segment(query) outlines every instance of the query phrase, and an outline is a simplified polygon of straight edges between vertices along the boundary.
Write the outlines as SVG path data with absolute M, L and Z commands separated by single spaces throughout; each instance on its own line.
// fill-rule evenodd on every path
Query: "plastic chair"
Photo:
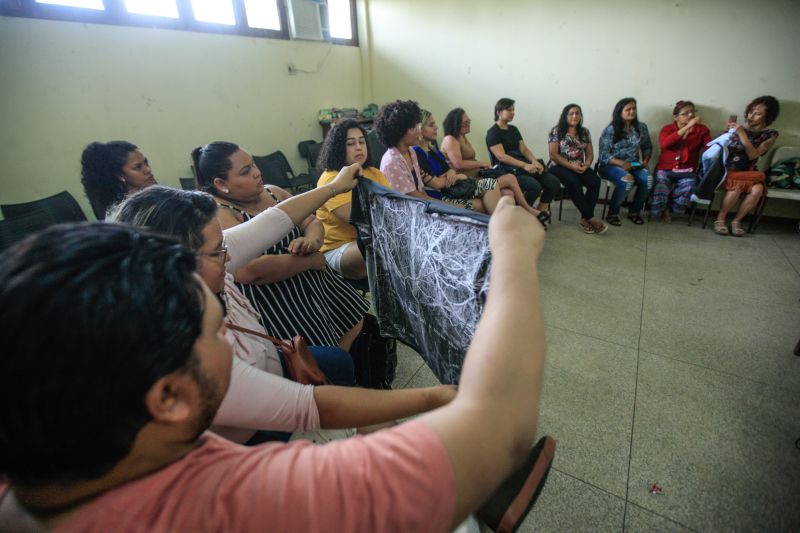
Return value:
M 317 161 L 323 144 L 312 140 L 298 142 L 298 150 L 301 156 L 307 161 L 308 169 L 308 173 L 316 182 L 321 174 L 321 171 L 317 167 Z
M 33 210 L 42 209 L 48 212 L 55 223 L 64 222 L 76 222 L 87 221 L 87 218 L 75 199 L 69 192 L 64 191 L 55 195 L 42 199 L 24 203 L 0 205 L 0 210 L 6 219 L 11 219 L 20 218 Z
M 56 223 L 50 212 L 42 208 L 33 208 L 18 216 L 0 221 L 0 250 L 4 250 L 15 243 L 23 239 L 29 235 Z
M 314 188 L 315 184 L 311 176 L 307 174 L 295 174 L 284 154 L 280 150 L 264 156 L 254 156 L 253 160 L 262 172 L 262 177 L 265 183 L 271 184 L 285 189 L 291 193 L 296 194 Z
M 372 164 L 373 164 L 379 167 L 383 156 L 387 149 L 379 139 L 374 129 L 367 134 L 367 144 Z
M 179 179 L 182 190 L 197 190 L 197 185 L 196 181 L 194 177 L 181 177 Z

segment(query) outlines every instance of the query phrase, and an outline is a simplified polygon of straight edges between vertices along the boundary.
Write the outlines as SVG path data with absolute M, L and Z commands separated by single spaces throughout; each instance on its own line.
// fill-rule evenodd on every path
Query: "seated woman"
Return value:
M 726 224 L 726 217 L 742 194 L 746 194 L 731 222 L 730 233 L 738 237 L 745 235 L 740 221 L 757 205 L 765 191 L 766 177 L 764 173 L 755 170 L 758 158 L 766 153 L 774 143 L 778 136 L 778 131 L 768 128 L 778 116 L 780 109 L 778 100 L 772 96 L 761 96 L 750 102 L 745 109 L 746 127 L 733 121 L 729 122 L 728 129 L 734 131 L 734 135 L 728 147 L 728 156 L 726 164 L 728 171 L 724 186 L 726 194 L 714 225 L 714 231 L 721 235 L 729 234 Z
M 638 121 L 636 100 L 630 96 L 620 100 L 615 106 L 612 116 L 612 122 L 605 128 L 600 137 L 598 171 L 600 176 L 614 183 L 615 187 L 606 220 L 610 225 L 621 226 L 619 212 L 622 203 L 629 190 L 635 185 L 636 189 L 634 200 L 628 210 L 628 218 L 636 225 L 644 224 L 641 212 L 647 198 L 651 184 L 651 176 L 647 168 L 652 154 L 652 144 L 649 137 L 649 132 L 645 123 Z
M 320 250 L 325 256 L 328 266 L 348 279 L 364 279 L 367 275 L 365 260 L 356 243 L 356 229 L 350 222 L 352 195 L 351 191 L 341 191 L 336 187 L 336 195 L 329 199 L 317 210 L 316 214 L 324 228 L 324 240 Z M 318 157 L 318 166 L 323 172 L 318 181 L 317 187 L 322 187 L 332 182 L 343 168 L 355 164 L 361 165 L 361 176 L 374 181 L 390 189 L 390 184 L 381 171 L 373 167 L 366 138 L 367 134 L 364 128 L 353 119 L 338 122 L 330 131 L 324 142 Z
M 578 224 L 586 234 L 603 234 L 609 227 L 593 215 L 600 190 L 600 179 L 592 169 L 593 151 L 590 133 L 582 124 L 582 109 L 576 104 L 568 104 L 562 111 L 558 123 L 550 132 L 548 138 L 548 149 L 550 160 L 548 167 L 549 171 L 558 178 L 568 191 L 573 203 L 582 216 Z
M 323 225 L 312 214 L 297 225 L 289 227 L 281 240 L 268 248 L 263 254 L 237 269 L 234 275 L 237 285 L 260 314 L 265 329 L 271 336 L 287 339 L 301 334 L 310 344 L 333 346 L 337 345 L 348 351 L 359 333 L 369 306 L 367 301 L 345 282 L 339 274 L 327 269 L 325 258 L 319 251 L 323 237 Z M 235 227 L 292 196 L 284 190 L 274 186 L 265 186 L 260 171 L 247 152 L 230 142 L 213 142 L 191 151 L 198 183 L 201 190 L 211 193 L 220 209 L 218 219 L 223 229 Z
M 509 98 L 501 98 L 496 104 L 494 110 L 495 124 L 487 131 L 486 144 L 490 152 L 493 162 L 497 163 L 500 169 L 514 173 L 519 181 L 522 189 L 537 191 L 532 196 L 539 196 L 539 190 L 541 194 L 537 208 L 542 212 L 538 217 L 543 224 L 549 223 L 551 219 L 549 205 L 561 188 L 558 179 L 547 171 L 525 143 L 519 130 L 509 123 L 515 118 L 515 101 Z
M 423 173 L 445 180 L 445 188 L 440 189 L 443 195 L 443 200 L 477 212 L 492 214 L 501 196 L 507 194 L 513 197 L 517 204 L 524 207 L 535 216 L 539 214 L 538 210 L 530 207 L 527 203 L 520 189 L 516 179 L 512 174 L 505 174 L 496 179 L 492 178 L 469 178 L 463 174 L 459 174 L 449 166 L 443 153 L 436 147 L 437 133 L 437 128 L 434 117 L 428 110 L 421 110 L 421 123 L 418 142 L 413 148 L 417 155 L 417 160 Z
M 661 217 L 664 222 L 671 222 L 670 210 L 667 208 L 670 195 L 672 193 L 672 213 L 683 214 L 691 202 L 691 196 L 697 183 L 696 170 L 698 166 L 700 155 L 711 140 L 709 129 L 702 123 L 701 118 L 697 116 L 694 104 L 690 101 L 681 100 L 676 103 L 673 109 L 673 122 L 664 126 L 659 133 L 660 156 L 656 167 L 655 185 L 651 202 L 651 214 L 655 217 Z
M 102 221 L 110 208 L 124 199 L 127 195 L 157 183 L 154 177 L 148 161 L 135 145 L 126 141 L 112 141 L 107 143 L 93 142 L 84 149 L 81 159 L 82 171 L 82 184 L 97 219 Z
M 283 202 L 280 207 L 269 209 L 246 223 L 222 232 L 217 217 L 218 209 L 212 196 L 206 193 L 154 186 L 125 200 L 111 216 L 115 222 L 150 228 L 172 236 L 198 254 L 198 273 L 208 287 L 225 303 L 226 322 L 231 326 L 224 332 L 234 351 L 231 383 L 213 422 L 215 432 L 241 443 L 258 443 L 265 435 L 254 436 L 258 430 L 303 431 L 319 428 L 335 428 L 368 425 L 407 416 L 410 411 L 426 410 L 448 400 L 453 393 L 445 388 L 419 389 L 406 396 L 394 394 L 401 391 L 376 391 L 351 387 L 303 385 L 283 378 L 282 365 L 276 348 L 258 335 L 265 333 L 258 314 L 234 285 L 230 271 L 236 270 L 282 237 L 287 230 L 304 219 L 331 194 L 327 188 L 316 189 Z M 311 346 L 311 350 L 331 382 L 352 385 L 353 367 L 347 353 L 338 348 Z M 351 190 L 358 167 L 351 167 L 342 172 L 330 187 L 341 190 Z
M 444 137 L 442 141 L 442 151 L 446 156 L 449 166 L 457 172 L 464 174 L 470 177 L 477 177 L 482 169 L 487 169 L 492 166 L 489 162 L 476 160 L 476 152 L 467 137 L 471 129 L 471 119 L 463 109 L 459 107 L 452 110 L 447 114 L 443 122 Z

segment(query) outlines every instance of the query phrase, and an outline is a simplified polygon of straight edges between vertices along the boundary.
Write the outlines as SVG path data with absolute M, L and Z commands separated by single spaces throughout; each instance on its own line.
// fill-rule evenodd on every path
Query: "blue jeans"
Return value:
M 598 168 L 598 174 L 602 177 L 614 183 L 615 187 L 611 199 L 611 204 L 609 208 L 609 215 L 618 215 L 619 213 L 621 204 L 630 189 L 635 185 L 636 189 L 634 199 L 629 207 L 628 212 L 632 214 L 640 213 L 648 196 L 652 183 L 652 176 L 646 168 L 642 168 L 637 170 L 627 171 L 622 168 L 615 165 L 600 165 Z M 634 183 L 624 181 L 623 177 L 630 174 L 634 177 Z
M 355 386 L 354 364 L 351 355 L 347 352 L 340 348 L 335 346 L 308 346 L 311 352 L 320 368 L 326 376 L 331 384 L 343 386 Z M 288 372 L 282 352 L 278 349 L 278 353 L 284 370 L 284 375 L 288 377 Z

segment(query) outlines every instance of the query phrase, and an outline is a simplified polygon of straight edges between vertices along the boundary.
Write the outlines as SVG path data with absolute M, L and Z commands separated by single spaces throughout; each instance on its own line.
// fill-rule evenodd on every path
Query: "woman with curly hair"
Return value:
M 112 141 L 107 143 L 93 142 L 84 149 L 81 159 L 82 169 L 82 184 L 97 219 L 102 221 L 111 207 L 118 203 L 131 193 L 148 187 L 157 183 L 154 177 L 148 161 L 135 145 L 126 141 Z
M 425 186 L 432 182 L 435 178 L 422 172 L 415 152 L 410 148 L 417 144 L 421 114 L 421 110 L 416 102 L 396 100 L 381 107 L 374 123 L 375 130 L 382 143 L 388 148 L 381 159 L 380 168 L 395 191 L 424 199 L 432 199 L 425 191 Z
M 778 116 L 780 109 L 778 100 L 772 96 L 761 96 L 751 101 L 745 109 L 746 127 L 733 121 L 728 123 L 728 130 L 734 130 L 734 135 L 728 147 L 729 154 L 726 164 L 728 171 L 724 186 L 727 191 L 714 225 L 714 231 L 722 236 L 730 234 L 726 225 L 726 217 L 743 193 L 746 195 L 731 222 L 730 233 L 740 238 L 745 233 L 741 226 L 741 220 L 757 205 L 765 191 L 766 177 L 764 173 L 755 170 L 758 159 L 768 151 L 778 137 L 778 131 L 768 128 Z
M 598 174 L 615 185 L 607 218 L 608 223 L 617 226 L 621 225 L 619 213 L 622 202 L 630 189 L 635 185 L 636 191 L 633 201 L 628 209 L 628 218 L 636 225 L 645 224 L 641 214 L 651 186 L 652 178 L 648 168 L 652 152 L 652 145 L 646 123 L 638 121 L 636 100 L 630 96 L 618 101 L 612 113 L 612 122 L 602 132 L 599 143 L 599 154 Z
M 573 203 L 582 215 L 579 224 L 586 234 L 603 234 L 609 227 L 593 215 L 598 198 L 600 187 L 600 179 L 592 169 L 593 151 L 591 136 L 588 129 L 583 126 L 581 107 L 573 103 L 564 107 L 557 125 L 550 132 L 548 138 L 548 149 L 550 158 L 549 171 L 558 178 L 568 191 Z
M 350 190 L 340 192 L 323 204 L 316 213 L 324 228 L 324 240 L 319 252 L 323 253 L 329 267 L 348 279 L 363 279 L 367 276 L 365 260 L 356 243 L 356 231 L 350 220 L 352 194 Z M 368 144 L 366 140 L 367 134 L 365 130 L 357 121 L 350 119 L 338 123 L 332 128 L 324 142 L 318 158 L 318 168 L 323 171 L 318 181 L 317 187 L 321 187 L 333 181 L 344 167 L 357 163 L 361 166 L 361 176 L 374 181 L 388 188 L 392 188 L 384 174 L 372 165 Z

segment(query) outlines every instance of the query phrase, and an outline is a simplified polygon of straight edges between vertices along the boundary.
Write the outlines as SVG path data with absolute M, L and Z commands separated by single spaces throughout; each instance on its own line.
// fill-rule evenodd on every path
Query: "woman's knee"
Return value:
M 749 195 L 755 197 L 760 197 L 762 196 L 764 192 L 764 188 L 763 184 L 754 184 Z

